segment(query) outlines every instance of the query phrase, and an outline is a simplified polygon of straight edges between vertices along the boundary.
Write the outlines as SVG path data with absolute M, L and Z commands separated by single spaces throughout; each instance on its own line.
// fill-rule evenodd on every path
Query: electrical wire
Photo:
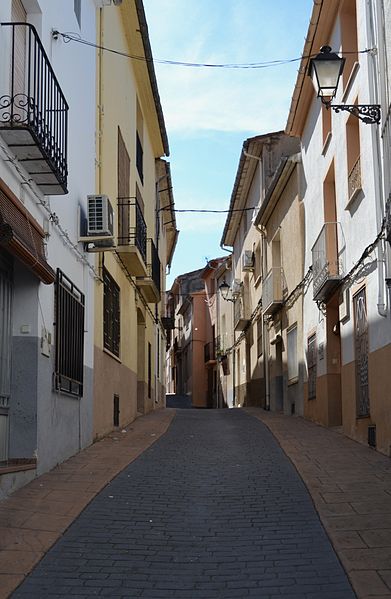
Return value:
M 147 58 L 143 56 L 134 55 L 88 41 L 82 38 L 79 34 L 72 32 L 62 32 L 55 30 L 51 33 L 55 39 L 60 35 L 65 43 L 76 42 L 99 50 L 104 51 L 135 60 L 152 63 L 186 67 L 199 68 L 230 69 L 265 69 L 301 61 L 303 59 L 309 59 L 316 56 L 317 54 L 286 59 L 247 63 L 208 63 L 190 62 L 175 60 Z M 358 54 L 370 52 L 373 49 L 367 49 L 358 52 Z M 344 54 L 355 54 L 356 52 L 344 52 Z

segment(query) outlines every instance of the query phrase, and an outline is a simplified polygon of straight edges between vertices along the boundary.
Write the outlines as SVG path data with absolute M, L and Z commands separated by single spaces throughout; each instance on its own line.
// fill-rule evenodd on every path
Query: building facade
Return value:
M 312 268 L 312 283 L 305 292 L 303 332 L 307 374 L 304 398 L 304 413 L 306 417 L 326 425 L 342 425 L 346 435 L 362 443 L 368 443 L 389 455 L 391 436 L 391 413 L 387 391 L 389 380 L 388 366 L 391 346 L 390 301 L 387 282 L 389 275 L 389 252 L 384 237 L 384 220 L 389 189 L 389 143 L 389 72 L 385 64 L 389 43 L 389 32 L 383 27 L 389 3 L 355 0 L 333 1 L 315 4 L 303 53 L 303 60 L 294 91 L 286 130 L 288 134 L 300 137 L 304 178 L 306 187 L 303 197 L 305 220 L 305 269 Z M 351 111 L 344 109 L 338 113 L 328 108 L 316 97 L 308 72 L 308 56 L 325 44 L 346 58 L 345 67 L 333 103 L 346 106 L 381 104 L 382 117 L 380 126 L 364 122 Z
M 46 471 L 92 442 L 94 282 L 100 276 L 79 238 L 78 211 L 86 209 L 87 195 L 95 189 L 95 54 L 65 43 L 61 36 L 52 34 L 54 30 L 78 32 L 85 39 L 95 39 L 96 9 L 93 0 L 83 1 L 83 15 L 72 2 L 66 2 L 58 11 L 58 3 L 47 0 L 7 0 L 0 5 L 0 176 L 0 464 L 0 496 L 10 492 L 36 475 Z
M 165 307 L 163 302 L 166 266 L 171 260 L 177 234 L 173 209 L 172 188 L 169 166 L 161 159 L 169 154 L 168 141 L 157 86 L 144 10 L 141 0 L 125 0 L 119 5 L 101 6 L 98 10 L 98 42 L 100 46 L 117 49 L 125 54 L 141 56 L 146 60 L 135 61 L 101 50 L 98 55 L 96 181 L 96 193 L 109 199 L 113 222 L 112 243 L 103 247 L 99 238 L 93 245 L 96 252 L 96 266 L 102 278 L 95 286 L 95 325 L 94 438 L 100 437 L 117 426 L 122 426 L 148 411 L 165 405 L 164 359 L 165 345 L 165 332 L 161 320 Z

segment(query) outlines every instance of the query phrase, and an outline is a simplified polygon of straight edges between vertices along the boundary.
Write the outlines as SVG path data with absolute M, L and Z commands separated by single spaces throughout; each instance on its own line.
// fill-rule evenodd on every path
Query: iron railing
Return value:
M 262 287 L 262 304 L 264 313 L 266 313 L 283 302 L 283 272 L 282 267 L 272 267 L 264 279 Z
M 69 108 L 37 32 L 32 24 L 19 22 L 11 23 L 1 23 L 2 27 L 11 27 L 11 60 L 10 93 L 0 96 L 0 128 L 6 129 L 21 128 L 27 128 L 32 134 L 61 185 L 66 188 L 68 171 L 67 162 L 67 150 L 68 142 L 67 133 Z M 16 46 L 16 28 L 24 28 L 25 33 L 26 47 L 21 57 Z M 23 64 L 18 64 L 18 59 Z
M 328 281 L 338 281 L 344 276 L 345 270 L 345 242 L 342 229 L 341 224 L 337 222 L 329 222 L 324 224 L 312 249 L 313 296 L 316 299 L 319 293 Z
M 137 201 L 124 199 L 118 202 L 120 217 L 118 243 L 119 246 L 126 245 L 135 245 L 138 249 L 145 263 L 147 260 L 147 228 L 141 208 Z

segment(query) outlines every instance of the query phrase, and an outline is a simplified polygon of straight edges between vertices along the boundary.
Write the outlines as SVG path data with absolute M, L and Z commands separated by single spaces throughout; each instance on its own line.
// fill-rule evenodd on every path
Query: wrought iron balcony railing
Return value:
M 337 222 L 329 222 L 324 224 L 312 249 L 313 296 L 314 301 L 325 301 L 332 295 L 345 273 L 345 241 L 341 224 Z
M 245 300 L 244 291 L 238 296 L 236 298 L 234 302 L 234 330 L 244 330 L 248 324 L 250 316 L 247 303 Z
M 158 303 L 161 298 L 161 265 L 157 250 L 152 239 L 148 238 L 147 243 L 146 270 L 146 276 L 137 277 L 136 281 L 137 286 L 141 288 L 147 301 L 151 303 Z
M 283 301 L 283 269 L 280 267 L 272 267 L 263 281 L 262 290 L 262 298 L 263 314 L 272 314 L 279 308 Z
M 120 199 L 118 205 L 118 246 L 136 246 L 144 262 L 146 264 L 147 254 L 147 228 L 141 208 L 137 200 Z
M 47 195 L 61 195 L 67 193 L 67 185 L 68 105 L 34 26 L 28 23 L 2 23 L 3 32 L 8 30 L 10 34 L 8 39 L 10 71 L 8 90 L 0 90 L 0 128 L 3 138 L 43 193 Z M 5 64 L 8 58 L 3 58 Z

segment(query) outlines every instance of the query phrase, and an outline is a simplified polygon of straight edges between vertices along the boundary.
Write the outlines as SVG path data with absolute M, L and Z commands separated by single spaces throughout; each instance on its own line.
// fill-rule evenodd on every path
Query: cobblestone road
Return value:
M 239 410 L 204 411 L 184 410 L 178 412 L 168 432 L 110 483 L 91 503 L 12 596 L 16 599 L 88 599 L 94 596 L 125 599 L 142 598 L 155 599 L 219 599 L 255 597 L 262 599 L 354 599 L 355 595 L 321 525 L 305 486 L 271 434 L 261 422 Z

